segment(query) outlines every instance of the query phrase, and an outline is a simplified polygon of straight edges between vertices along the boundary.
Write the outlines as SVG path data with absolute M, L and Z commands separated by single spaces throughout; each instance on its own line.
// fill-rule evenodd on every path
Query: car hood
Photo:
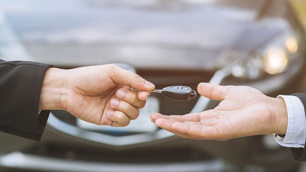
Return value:
M 6 14 L 7 21 L 33 57 L 38 61 L 64 66 L 71 65 L 86 65 L 110 63 L 127 63 L 140 68 L 177 68 L 214 69 L 222 67 L 224 56 L 229 51 L 237 51 L 235 58 L 239 58 L 239 53 L 244 53 L 261 47 L 271 39 L 289 28 L 288 22 L 280 15 L 263 14 L 268 8 L 273 8 L 272 14 L 276 14 L 283 9 L 275 10 L 269 1 L 261 0 L 246 2 L 242 0 L 180 0 L 176 1 L 154 0 L 143 1 L 139 0 L 67 0 L 63 1 L 55 0 L 38 1 L 34 0 L 4 0 L 3 4 Z

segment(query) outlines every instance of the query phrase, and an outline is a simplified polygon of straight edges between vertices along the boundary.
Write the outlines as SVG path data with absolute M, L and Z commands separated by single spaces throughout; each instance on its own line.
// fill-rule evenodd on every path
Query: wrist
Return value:
M 42 85 L 40 99 L 39 106 L 39 110 L 65 110 L 65 96 L 67 91 L 66 86 L 65 70 L 56 68 L 50 68 L 46 71 Z
M 285 101 L 281 98 L 273 98 L 273 100 L 271 106 L 271 113 L 273 113 L 274 118 L 273 133 L 275 133 L 279 135 L 285 135 L 287 131 L 288 119 L 287 110 Z

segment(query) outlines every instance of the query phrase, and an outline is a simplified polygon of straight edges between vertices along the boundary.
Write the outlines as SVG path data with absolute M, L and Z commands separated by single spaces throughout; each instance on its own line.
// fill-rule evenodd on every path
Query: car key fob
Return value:
M 171 99 L 178 100 L 186 101 L 189 100 L 194 99 L 197 95 L 196 91 L 192 90 L 193 89 L 187 86 L 169 86 L 164 88 L 163 88 L 160 93 L 164 96 Z
M 150 92 L 155 93 L 159 93 L 166 97 L 174 100 L 178 100 L 185 101 L 190 100 L 196 98 L 197 94 L 198 93 L 190 88 L 191 87 L 185 86 L 169 86 L 162 89 L 155 89 L 150 91 Z M 130 90 L 135 91 L 140 91 L 133 88 L 130 88 Z

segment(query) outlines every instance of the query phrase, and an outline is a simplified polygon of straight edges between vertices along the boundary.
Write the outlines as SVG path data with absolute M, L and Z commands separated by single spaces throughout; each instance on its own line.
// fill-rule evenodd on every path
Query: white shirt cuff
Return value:
M 281 95 L 277 97 L 283 98 L 286 104 L 287 111 L 288 117 L 288 122 L 286 134 L 284 138 L 274 134 L 276 142 L 282 146 L 286 147 L 295 148 L 304 148 L 306 137 L 306 127 L 305 113 L 304 106 L 298 97 L 294 96 Z

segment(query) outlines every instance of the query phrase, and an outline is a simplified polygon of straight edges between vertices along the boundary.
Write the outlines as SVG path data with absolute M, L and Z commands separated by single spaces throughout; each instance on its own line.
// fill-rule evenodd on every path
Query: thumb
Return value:
M 148 81 L 147 81 L 138 75 L 132 72 L 128 71 L 116 66 L 113 67 L 112 66 L 108 72 L 108 73 L 110 77 L 115 84 L 122 85 L 130 86 L 138 90 L 149 91 L 149 90 L 153 90 L 155 87 L 155 85 Z
M 210 98 L 208 99 L 219 100 L 224 100 L 229 90 L 229 86 L 221 86 L 208 83 L 200 83 L 197 88 L 199 93 L 200 94 L 205 97 Z

